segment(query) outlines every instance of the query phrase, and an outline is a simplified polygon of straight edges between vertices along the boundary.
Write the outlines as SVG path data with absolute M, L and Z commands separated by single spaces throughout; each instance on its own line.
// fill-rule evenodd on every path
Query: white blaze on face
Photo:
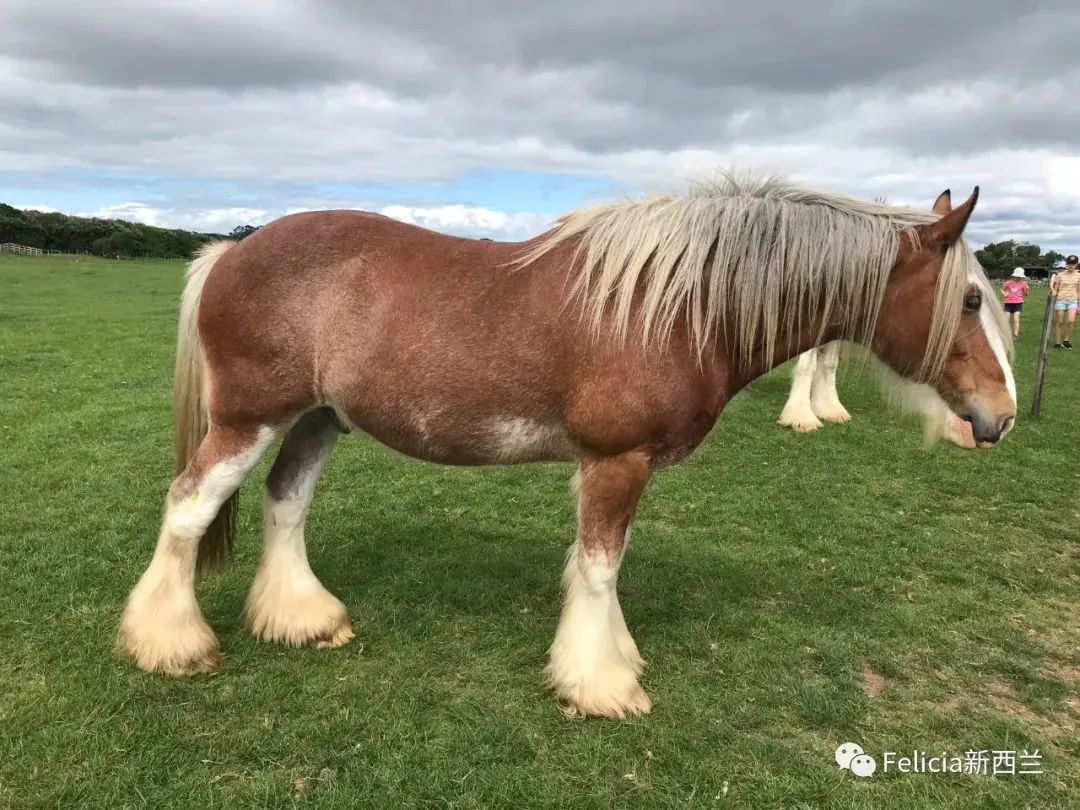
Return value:
M 983 293 L 983 299 L 980 311 L 980 322 L 987 340 L 992 349 L 1004 375 L 1007 389 L 1012 399 L 1015 410 L 1017 399 L 1014 377 L 1002 337 L 995 323 L 993 314 L 990 308 L 996 305 L 996 296 L 972 274 L 968 276 L 969 283 L 979 286 Z

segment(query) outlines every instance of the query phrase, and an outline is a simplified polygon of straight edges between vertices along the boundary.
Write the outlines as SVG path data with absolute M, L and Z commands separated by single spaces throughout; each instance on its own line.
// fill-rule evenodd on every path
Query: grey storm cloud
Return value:
M 1073 239 L 1080 195 L 1070 192 L 1080 145 L 1080 51 L 1072 41 L 1080 29 L 1080 5 L 1073 1 L 1030 4 L 984 0 L 829 3 L 816 8 L 790 2 L 502 2 L 244 3 L 64 3 L 10 0 L 3 14 L 3 48 L 0 52 L 0 171 L 51 170 L 64 167 L 171 172 L 221 177 L 376 183 L 396 180 L 438 182 L 479 167 L 602 174 L 631 189 L 677 185 L 678 175 L 717 163 L 757 164 L 848 191 L 919 203 L 942 185 L 980 182 L 1002 212 L 1028 206 L 1032 232 Z M 991 208 L 986 223 L 1016 222 Z
M 996 0 L 914 0 L 902 4 L 838 2 L 807 11 L 790 2 L 552 2 L 525 5 L 483 0 L 476 2 L 311 3 L 290 7 L 237 4 L 84 4 L 18 3 L 4 15 L 7 54 L 34 62 L 47 74 L 106 84 L 239 88 L 357 80 L 414 87 L 419 93 L 432 93 L 464 74 L 510 66 L 532 71 L 600 66 L 621 77 L 668 79 L 688 88 L 745 87 L 766 91 L 803 93 L 910 78 L 939 78 L 945 70 L 959 80 L 988 74 L 1041 75 L 1049 62 L 1076 64 L 1074 41 L 1079 14 L 1073 2 L 1026 4 Z

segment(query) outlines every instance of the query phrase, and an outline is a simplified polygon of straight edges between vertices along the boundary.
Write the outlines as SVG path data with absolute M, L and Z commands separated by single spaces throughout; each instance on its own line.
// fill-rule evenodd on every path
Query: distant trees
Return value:
M 228 236 L 229 239 L 236 241 L 242 241 L 243 239 L 259 230 L 259 226 L 253 226 L 248 224 L 239 226 L 238 226 L 232 230 Z
M 975 251 L 976 257 L 990 278 L 1001 278 L 1007 276 L 1017 267 L 1049 267 L 1056 261 L 1064 258 L 1062 254 L 1052 250 L 1043 253 L 1038 245 L 1006 240 L 1001 242 L 991 243 L 979 250 Z
M 154 256 L 184 258 L 190 257 L 199 246 L 222 235 L 200 233 L 176 229 L 167 229 L 120 220 L 77 217 L 56 213 L 48 213 L 18 209 L 0 202 L 0 243 L 9 242 L 64 252 L 87 252 L 105 256 Z
M 12 242 L 34 247 L 41 247 L 45 237 L 45 228 L 39 223 L 23 216 L 25 213 L 8 205 L 0 203 L 0 242 Z

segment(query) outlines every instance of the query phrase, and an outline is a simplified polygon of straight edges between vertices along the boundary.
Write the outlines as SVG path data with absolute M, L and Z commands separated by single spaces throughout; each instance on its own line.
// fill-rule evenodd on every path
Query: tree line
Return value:
M 1064 255 L 1054 250 L 1043 252 L 1038 245 L 1008 240 L 992 243 L 974 252 L 989 278 L 1002 278 L 1011 274 L 1016 267 L 1031 268 L 1035 267 L 1052 268 L 1055 261 L 1064 259 Z
M 258 229 L 249 225 L 240 226 L 227 235 L 164 228 L 121 220 L 81 217 L 19 209 L 0 202 L 0 244 L 8 242 L 67 253 L 89 253 L 101 256 L 114 257 L 151 256 L 173 258 L 189 258 L 202 245 L 209 241 L 228 238 L 241 239 Z

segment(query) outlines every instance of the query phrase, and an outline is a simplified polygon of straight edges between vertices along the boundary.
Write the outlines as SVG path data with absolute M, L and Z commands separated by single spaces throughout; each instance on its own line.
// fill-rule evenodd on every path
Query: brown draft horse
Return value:
M 578 461 L 579 534 L 568 555 L 564 577 L 565 602 L 545 674 L 568 712 L 618 717 L 650 711 L 651 701 L 637 682 L 644 663 L 624 621 L 615 585 L 638 500 L 652 473 L 687 456 L 707 435 L 727 401 L 756 376 L 811 347 L 836 339 L 860 341 L 901 377 L 912 379 L 970 425 L 981 447 L 993 446 L 1012 426 L 1016 411 L 1015 389 L 992 291 L 961 235 L 979 192 L 954 210 L 945 191 L 930 213 L 803 189 L 781 180 L 728 177 L 681 195 L 623 202 L 571 213 L 550 232 L 523 244 L 506 244 L 445 236 L 370 213 L 345 210 L 284 216 L 239 244 L 214 244 L 191 264 L 181 307 L 175 397 L 178 464 L 153 560 L 131 594 L 119 627 L 118 646 L 143 669 L 177 675 L 211 670 L 222 660 L 217 641 L 194 599 L 196 569 L 223 557 L 232 537 L 236 489 L 273 441 L 283 440 L 266 485 L 264 554 L 245 608 L 249 627 L 260 640 L 337 647 L 353 637 L 348 610 L 318 581 L 305 556 L 304 523 L 317 479 L 340 434 L 357 428 L 409 456 L 450 464 L 505 464 L 541 460 Z

